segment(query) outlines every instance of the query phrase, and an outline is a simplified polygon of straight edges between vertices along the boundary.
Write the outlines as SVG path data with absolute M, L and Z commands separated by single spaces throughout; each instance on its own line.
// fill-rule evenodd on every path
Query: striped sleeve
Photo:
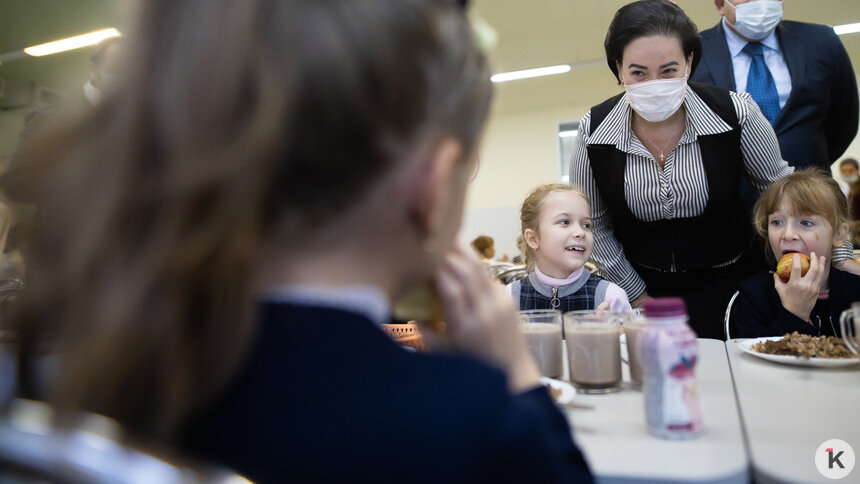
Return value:
M 783 160 L 776 135 L 772 127 L 762 113 L 759 107 L 747 92 L 737 93 L 731 92 L 732 97 L 741 127 L 741 149 L 744 160 L 744 167 L 749 180 L 761 194 L 772 182 L 794 171 L 793 167 Z
M 839 262 L 854 259 L 854 248 L 851 240 L 847 239 L 846 240 L 842 247 L 834 248 L 832 252 L 832 256 L 831 260 L 834 262 Z
M 741 93 L 732 93 L 732 99 L 735 105 L 739 120 L 743 128 L 741 138 L 742 150 L 744 155 L 746 170 L 751 181 L 760 192 L 764 191 L 772 182 L 794 171 L 794 168 L 781 158 L 777 139 L 775 133 L 755 102 L 747 92 Z M 841 247 L 833 249 L 832 260 L 835 262 L 853 259 L 853 246 L 850 240 L 846 240 L 845 244 Z
M 632 300 L 636 298 L 645 291 L 645 282 L 633 268 L 624 255 L 622 246 L 613 234 L 611 218 L 601 198 L 592 173 L 586 146 L 588 133 L 590 128 L 590 112 L 582 118 L 580 125 L 570 166 L 570 183 L 581 187 L 591 201 L 592 227 L 594 242 L 592 257 L 603 271 L 606 278 L 620 286 Z

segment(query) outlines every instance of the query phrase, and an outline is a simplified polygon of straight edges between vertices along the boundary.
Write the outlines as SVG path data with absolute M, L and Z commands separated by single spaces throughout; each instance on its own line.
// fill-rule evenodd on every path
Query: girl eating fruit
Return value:
M 775 182 L 762 194 L 755 207 L 755 223 L 758 233 L 767 240 L 774 256 L 782 267 L 790 265 L 790 271 L 779 270 L 775 273 L 759 273 L 741 283 L 733 317 L 738 337 L 778 336 L 796 331 L 802 334 L 840 336 L 838 315 L 860 296 L 860 276 L 839 270 L 831 266 L 831 250 L 842 246 L 848 233 L 848 213 L 847 202 L 838 185 L 830 176 L 816 169 L 808 169 L 793 173 Z M 803 271 L 806 257 L 809 270 Z

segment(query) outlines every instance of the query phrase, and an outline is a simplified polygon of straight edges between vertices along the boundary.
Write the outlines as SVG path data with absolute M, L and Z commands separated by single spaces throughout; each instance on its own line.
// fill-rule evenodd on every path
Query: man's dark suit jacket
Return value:
M 244 365 L 222 396 L 194 415 L 183 433 L 181 449 L 197 457 L 231 467 L 256 482 L 399 482 L 422 483 L 540 482 L 589 483 L 593 481 L 582 455 L 572 441 L 568 423 L 542 387 L 517 395 L 509 395 L 503 373 L 470 359 L 407 352 L 399 347 L 367 318 L 350 312 L 269 302 L 261 307 L 259 332 Z
M 846 50 L 830 26 L 784 20 L 776 27 L 776 35 L 791 77 L 792 90 L 774 125 L 783 158 L 795 167 L 819 166 L 828 171 L 831 164 L 841 156 L 854 138 L 858 130 L 858 89 L 852 66 Z M 703 56 L 691 80 L 711 84 L 725 89 L 736 90 L 733 68 L 723 26 L 721 21 L 715 27 L 701 32 Z

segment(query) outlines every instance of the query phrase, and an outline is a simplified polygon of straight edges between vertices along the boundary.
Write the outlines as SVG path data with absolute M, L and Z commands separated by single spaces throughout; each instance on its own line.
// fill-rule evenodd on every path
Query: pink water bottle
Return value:
M 646 419 L 650 432 L 658 437 L 670 439 L 688 439 L 697 437 L 702 431 L 702 416 L 695 370 L 698 355 L 696 335 L 687 323 L 688 317 L 683 298 L 656 298 L 645 302 L 642 309 L 648 326 L 638 339 L 640 359 L 644 373 L 643 385 Z

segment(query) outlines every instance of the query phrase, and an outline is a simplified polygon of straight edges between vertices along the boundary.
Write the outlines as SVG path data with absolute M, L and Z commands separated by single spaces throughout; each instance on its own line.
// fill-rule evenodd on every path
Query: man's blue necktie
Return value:
M 779 113 L 780 108 L 778 95 L 774 80 L 765 62 L 763 55 L 763 46 L 758 42 L 749 42 L 742 50 L 751 58 L 751 62 L 747 80 L 747 84 L 746 89 L 756 102 L 767 119 L 773 125 Z

